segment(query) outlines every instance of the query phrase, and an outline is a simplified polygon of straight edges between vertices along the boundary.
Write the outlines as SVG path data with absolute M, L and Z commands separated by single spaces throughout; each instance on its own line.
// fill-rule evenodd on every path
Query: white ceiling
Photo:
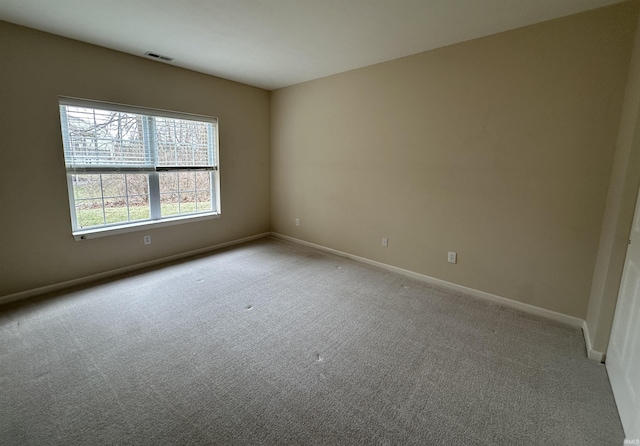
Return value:
M 448 45 L 619 2 L 618 0 L 172 0 L 0 0 L 0 19 L 143 57 L 149 51 L 175 58 L 170 64 L 271 90 Z

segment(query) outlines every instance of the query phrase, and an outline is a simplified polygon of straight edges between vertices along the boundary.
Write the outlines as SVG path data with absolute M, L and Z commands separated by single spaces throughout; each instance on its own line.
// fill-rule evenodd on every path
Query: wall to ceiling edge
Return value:
M 600 238 L 638 14 L 637 2 L 616 5 L 519 29 L 277 90 L 271 96 L 272 228 L 274 232 L 528 304 L 584 319 L 587 313 Z M 447 251 L 458 252 L 458 265 L 447 264 Z M 387 248 L 380 246 L 383 236 L 390 240 Z

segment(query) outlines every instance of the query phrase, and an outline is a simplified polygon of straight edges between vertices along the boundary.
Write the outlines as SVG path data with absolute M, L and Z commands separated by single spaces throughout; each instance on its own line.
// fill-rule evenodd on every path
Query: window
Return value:
M 217 119 L 200 116 L 65 98 L 60 99 L 60 113 L 73 233 L 76 239 L 81 239 L 129 231 L 144 225 L 216 216 L 220 213 L 219 193 Z

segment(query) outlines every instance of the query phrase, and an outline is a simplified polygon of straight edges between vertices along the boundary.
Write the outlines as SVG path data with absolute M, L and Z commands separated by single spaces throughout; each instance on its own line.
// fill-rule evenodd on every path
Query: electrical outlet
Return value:
M 145 235 L 144 238 L 144 244 L 147 245 L 151 244 L 151 236 L 149 235 Z
M 382 238 L 382 246 L 384 247 L 388 247 L 388 238 Z
M 295 220 L 295 226 L 300 226 L 300 221 L 297 217 Z
M 455 252 L 448 252 L 448 262 L 454 264 L 458 263 L 457 262 L 457 253 Z

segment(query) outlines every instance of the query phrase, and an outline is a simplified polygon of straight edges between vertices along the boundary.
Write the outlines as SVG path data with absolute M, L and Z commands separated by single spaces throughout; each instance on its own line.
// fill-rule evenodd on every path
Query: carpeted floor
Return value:
M 272 239 L 263 239 L 246 245 L 24 303 L 6 306 L 0 310 L 0 444 L 5 445 L 164 445 L 213 444 L 232 445 L 621 445 L 624 437 L 604 366 L 587 359 L 581 331 L 312 249 Z

